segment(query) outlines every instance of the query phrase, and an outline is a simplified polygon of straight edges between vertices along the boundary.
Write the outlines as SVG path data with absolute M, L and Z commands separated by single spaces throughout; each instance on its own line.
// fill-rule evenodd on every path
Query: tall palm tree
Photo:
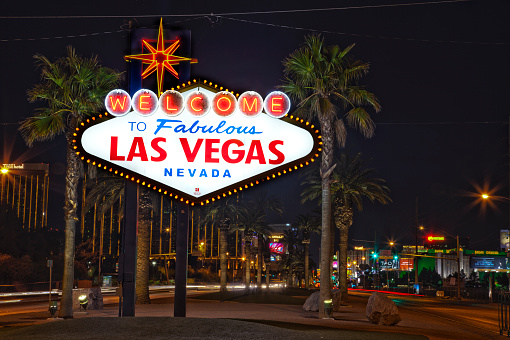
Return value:
M 240 210 L 238 216 L 239 220 L 234 230 L 237 230 L 242 232 L 244 240 L 245 274 L 245 285 L 246 289 L 249 289 L 251 281 L 251 267 L 252 249 L 251 247 L 253 239 L 256 235 L 264 235 L 268 227 L 266 222 L 265 215 L 260 213 L 258 209 L 247 208 L 247 204 L 244 209 Z
M 227 240 L 227 235 L 232 227 L 234 228 L 238 214 L 242 209 L 237 202 L 237 197 L 228 196 L 228 198 L 214 202 L 207 207 L 205 218 L 205 223 L 216 223 L 219 225 L 220 233 L 219 249 L 220 257 L 220 291 L 226 291 L 227 289 L 227 247 L 228 247 Z
M 244 202 L 242 211 L 240 211 L 238 223 L 235 230 L 241 231 L 244 237 L 245 263 L 245 286 L 248 290 L 251 280 L 251 273 L 250 269 L 251 265 L 252 243 L 253 238 L 257 236 L 257 287 L 260 288 L 262 284 L 262 265 L 264 249 L 263 244 L 264 238 L 268 236 L 273 230 L 268 226 L 267 219 L 267 213 L 272 212 L 278 214 L 282 214 L 281 202 L 274 196 L 267 197 L 267 193 L 262 193 Z
M 29 102 L 44 101 L 45 107 L 38 108 L 34 115 L 25 119 L 21 124 L 19 129 L 26 142 L 31 147 L 34 142 L 49 140 L 60 134 L 65 134 L 67 141 L 67 159 L 65 201 L 65 234 L 64 271 L 62 285 L 62 296 L 59 316 L 63 318 L 73 318 L 72 299 L 72 292 L 74 276 L 74 269 L 73 265 L 75 242 L 75 228 L 77 217 L 78 183 L 80 166 L 78 157 L 72 147 L 73 135 L 77 126 L 85 118 L 100 111 L 104 108 L 104 98 L 108 92 L 118 86 L 122 74 L 100 65 L 96 56 L 89 58 L 81 58 L 72 47 L 68 47 L 66 57 L 60 58 L 53 62 L 41 55 L 36 55 L 37 66 L 41 69 L 41 81 L 28 90 L 28 98 Z
M 372 202 L 376 201 L 382 204 L 387 204 L 392 201 L 388 195 L 389 191 L 383 179 L 374 177 L 376 171 L 371 168 L 366 168 L 359 153 L 352 158 L 346 153 L 342 153 L 335 169 L 332 175 L 332 189 L 334 200 L 334 217 L 336 226 L 340 229 L 339 272 L 339 283 L 342 294 L 342 300 L 347 301 L 347 263 L 348 235 L 349 227 L 353 224 L 354 208 L 361 212 L 363 208 L 363 198 L 367 198 Z
M 150 228 L 153 216 L 153 204 L 155 191 L 143 186 L 139 186 L 138 205 L 137 245 L 136 268 L 135 290 L 136 298 L 136 304 L 150 304 L 149 285 L 150 252 Z M 154 206 L 158 206 L 158 204 L 154 204 Z
M 317 119 L 322 132 L 322 145 L 323 149 L 320 170 L 320 174 L 322 182 L 322 199 L 321 268 L 321 278 L 330 278 L 331 194 L 331 180 L 330 176 L 333 169 L 333 155 L 335 138 L 342 148 L 345 144 L 347 135 L 346 124 L 358 130 L 367 138 L 372 137 L 375 129 L 374 123 L 364 106 L 370 106 L 376 111 L 380 111 L 380 105 L 376 97 L 357 84 L 359 79 L 368 72 L 369 64 L 347 57 L 354 44 L 343 50 L 338 45 L 324 46 L 323 38 L 319 35 L 311 35 L 306 38 L 303 46 L 295 51 L 287 58 L 283 62 L 286 79 L 281 89 L 299 101 L 296 113 L 310 119 Z M 319 317 L 325 317 L 324 308 L 324 301 L 331 298 L 331 280 L 321 280 Z M 345 115 L 339 116 L 340 108 L 335 105 L 339 103 Z
M 320 232 L 320 221 L 316 217 L 309 214 L 305 215 L 301 214 L 297 216 L 295 224 L 302 235 L 302 243 L 304 246 L 304 264 L 305 288 L 309 290 L 309 249 L 310 239 L 312 234 Z
M 288 287 L 293 286 L 293 279 L 294 265 L 295 265 L 298 252 L 298 236 L 296 231 L 292 229 L 287 229 L 289 230 L 284 230 L 283 235 L 282 241 L 286 246 L 286 253 L 284 257 L 285 263 L 287 270 L 287 276 L 286 283 Z

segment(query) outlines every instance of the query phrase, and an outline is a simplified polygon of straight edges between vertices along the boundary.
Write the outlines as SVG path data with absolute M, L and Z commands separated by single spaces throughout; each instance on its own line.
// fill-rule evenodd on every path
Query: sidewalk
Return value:
M 16 318 L 20 321 L 39 324 L 31 327 L 5 327 L 13 329 L 0 329 L 0 339 L 53 339 L 57 338 L 76 339 L 94 339 L 98 338 L 121 339 L 137 339 L 141 338 L 160 339 L 214 338 L 245 339 L 309 339 L 313 338 L 334 339 L 429 339 L 480 339 L 501 338 L 495 333 L 485 332 L 469 326 L 454 324 L 447 320 L 406 309 L 400 309 L 402 320 L 397 326 L 382 326 L 371 324 L 365 316 L 366 298 L 349 296 L 349 305 L 334 313 L 334 320 L 322 320 L 317 318 L 317 313 L 304 311 L 300 305 L 267 304 L 224 302 L 187 298 L 187 318 L 173 318 L 173 301 L 169 299 L 156 300 L 151 305 L 136 305 L 135 318 L 118 318 L 118 306 L 108 306 L 101 310 L 92 310 L 85 313 L 76 312 L 73 320 L 51 321 L 46 320 L 48 313 L 31 313 L 1 317 Z

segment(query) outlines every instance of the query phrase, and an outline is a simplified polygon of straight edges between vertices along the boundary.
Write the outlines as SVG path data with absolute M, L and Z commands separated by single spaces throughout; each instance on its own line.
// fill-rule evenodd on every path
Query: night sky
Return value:
M 283 82 L 282 60 L 299 47 L 308 33 L 321 32 L 327 44 L 344 47 L 356 43 L 351 55 L 371 63 L 371 70 L 362 83 L 380 99 L 383 109 L 373 117 L 377 125 L 375 137 L 366 141 L 354 130 L 349 131 L 347 148 L 350 153 L 362 152 L 368 163 L 389 186 L 393 203 L 387 206 L 366 202 L 362 213 L 356 213 L 350 233 L 351 239 L 372 240 L 377 237 L 382 248 L 390 238 L 398 244 L 414 244 L 416 221 L 426 227 L 426 234 L 440 234 L 442 229 L 451 234 L 470 238 L 470 249 L 497 249 L 499 242 L 499 230 L 507 227 L 509 218 L 508 201 L 501 199 L 491 204 L 477 204 L 476 190 L 491 189 L 493 195 L 508 197 L 509 142 L 508 109 L 510 45 L 507 18 L 510 8 L 509 1 L 440 1 L 430 4 L 407 1 L 326 1 L 304 2 L 288 1 L 212 2 L 124 1 L 109 5 L 96 1 L 78 4 L 59 0 L 48 2 L 3 2 L 0 6 L 0 140 L 4 141 L 0 152 L 4 163 L 49 162 L 51 179 L 49 225 L 63 229 L 63 204 L 65 157 L 64 136 L 27 148 L 17 132 L 18 122 L 29 116 L 38 105 L 26 102 L 26 91 L 40 79 L 32 56 L 39 53 L 53 60 L 66 54 L 66 45 L 73 45 L 82 56 L 98 55 L 102 65 L 121 71 L 128 70 L 123 58 L 128 52 L 127 21 L 133 20 L 137 28 L 157 28 L 161 16 L 166 28 L 192 30 L 192 57 L 199 61 L 191 67 L 192 77 L 207 79 L 240 93 L 253 89 L 264 96 Z M 315 207 L 311 205 L 302 208 L 299 203 L 299 175 L 291 174 L 257 188 L 278 196 L 285 203 L 286 211 L 284 217 L 275 217 L 271 222 L 292 222 L 297 215 Z

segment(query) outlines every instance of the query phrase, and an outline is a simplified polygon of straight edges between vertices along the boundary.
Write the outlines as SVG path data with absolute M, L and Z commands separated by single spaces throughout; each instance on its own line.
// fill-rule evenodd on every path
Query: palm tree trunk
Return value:
M 59 317 L 64 318 L 73 318 L 73 301 L 72 292 L 74 281 L 74 266 L 75 244 L 75 232 L 77 217 L 77 207 L 79 171 L 78 157 L 72 147 L 72 133 L 77 125 L 75 117 L 71 122 L 69 131 L 73 131 L 67 134 L 67 166 L 66 173 L 65 204 L 64 208 L 65 216 L 65 237 L 64 260 L 64 267 L 62 283 L 62 295 L 60 307 Z
M 341 293 L 341 300 L 347 303 L 348 299 L 347 274 L 347 261 L 348 239 L 348 226 L 341 224 L 340 227 L 340 232 L 339 255 L 339 264 L 338 268 L 339 272 L 339 286 Z
M 321 271 L 319 311 L 319 319 L 327 317 L 324 311 L 324 300 L 331 300 L 331 265 L 330 260 L 331 250 L 331 232 L 331 186 L 330 177 L 333 163 L 334 137 L 335 133 L 333 127 L 333 119 L 325 116 L 319 118 L 322 132 L 323 150 L 321 162 L 322 202 L 321 216 L 322 220 L 321 245 L 321 256 L 320 267 Z
M 249 289 L 251 281 L 251 243 L 249 240 L 245 240 L 245 252 L 246 256 L 245 265 L 245 285 L 246 289 Z
M 260 234 L 259 237 L 257 240 L 257 288 L 260 289 L 261 289 L 262 285 L 262 239 L 261 241 L 262 236 Z
M 287 276 L 286 285 L 288 287 L 292 287 L 293 283 L 292 277 L 293 271 L 293 265 L 291 264 L 290 263 Z
M 339 254 L 338 264 L 339 278 L 339 286 L 341 293 L 341 297 L 342 301 L 347 302 L 348 298 L 347 275 L 347 263 L 348 241 L 348 234 L 350 225 L 352 225 L 353 217 L 353 212 L 352 207 L 345 205 L 340 201 L 336 202 L 336 207 L 334 216 L 336 225 L 340 231 Z
M 227 230 L 229 230 L 225 227 L 221 227 L 220 230 L 220 292 L 228 291 L 227 290 L 227 257 L 226 253 L 227 249 Z
M 265 263 L 266 273 L 266 288 L 269 288 L 270 282 L 270 261 L 269 263 Z
M 309 244 L 307 243 L 304 244 L 305 256 L 305 260 L 304 258 L 305 264 L 305 288 L 308 289 L 309 289 Z
M 138 226 L 137 249 L 136 278 L 135 286 L 136 304 L 150 304 L 149 289 L 149 281 L 150 233 L 151 211 L 151 201 L 148 189 L 141 188 L 139 203 L 139 217 Z

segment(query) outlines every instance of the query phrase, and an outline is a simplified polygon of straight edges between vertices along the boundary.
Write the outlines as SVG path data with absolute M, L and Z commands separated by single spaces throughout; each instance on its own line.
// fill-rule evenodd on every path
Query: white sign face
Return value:
M 144 116 L 132 111 L 112 119 L 98 119 L 78 133 L 81 137 L 76 144 L 82 159 L 89 159 L 101 167 L 133 180 L 146 182 L 152 188 L 177 198 L 195 203 L 219 198 L 230 191 L 252 185 L 256 182 L 294 169 L 317 158 L 319 145 L 317 136 L 308 125 L 299 126 L 282 119 L 277 119 L 265 114 L 249 116 L 240 112 L 237 106 L 233 112 L 223 116 L 210 109 L 204 114 L 189 111 L 198 107 L 196 101 L 190 105 L 186 105 L 179 115 L 170 115 L 161 106 L 152 114 Z M 180 91 L 185 102 L 188 95 L 197 97 L 197 92 L 209 98 L 209 103 L 218 102 L 215 92 L 201 86 L 197 91 L 196 87 Z M 227 103 L 220 102 L 223 109 L 229 108 Z

